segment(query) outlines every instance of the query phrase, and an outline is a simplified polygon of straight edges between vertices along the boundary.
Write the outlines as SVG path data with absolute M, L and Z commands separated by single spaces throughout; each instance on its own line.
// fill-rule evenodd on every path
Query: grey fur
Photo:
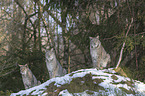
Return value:
M 63 68 L 62 67 L 58 61 L 57 60 L 54 52 L 52 48 L 51 50 L 48 50 L 45 55 L 46 59 L 46 64 L 49 74 L 50 78 L 52 78 L 62 76 L 66 74 L 66 70 Z
M 29 69 L 27 64 L 23 65 L 19 65 L 20 67 L 20 72 L 21 72 L 24 85 L 25 89 L 27 89 L 38 85 L 42 83 L 39 81 L 38 82 L 35 76 L 34 76 L 30 69 Z
M 96 68 L 96 67 L 100 69 L 102 69 L 102 68 L 107 66 L 107 64 L 111 61 L 110 56 L 110 55 L 106 53 L 106 52 L 101 44 L 100 39 L 99 41 L 99 36 L 95 37 L 89 37 L 90 39 L 90 52 L 93 64 L 93 67 Z

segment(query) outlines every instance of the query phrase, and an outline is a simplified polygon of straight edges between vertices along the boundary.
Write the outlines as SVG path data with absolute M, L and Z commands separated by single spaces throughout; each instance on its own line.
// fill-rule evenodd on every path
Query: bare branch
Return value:
M 116 69 L 118 68 L 122 59 L 123 51 L 123 50 L 125 46 L 126 40 L 125 40 L 122 46 L 120 53 L 119 60 L 117 64 Z M 125 36 L 127 39 L 127 36 L 129 32 L 133 22 L 133 18 L 132 17 L 131 22 L 128 28 L 127 32 Z
M 43 12 L 47 11 L 46 12 L 54 19 L 54 21 L 62 27 L 63 27 L 62 25 L 62 21 L 61 23 L 57 18 L 58 17 L 54 17 L 56 16 L 49 10 L 46 10 L 45 6 L 43 6 Z M 41 4 L 41 6 L 42 6 L 42 5 Z

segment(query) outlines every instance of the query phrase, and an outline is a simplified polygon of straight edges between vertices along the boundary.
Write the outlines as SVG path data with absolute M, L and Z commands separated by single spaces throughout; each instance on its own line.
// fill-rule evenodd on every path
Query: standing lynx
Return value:
M 41 84 L 39 80 L 38 82 L 35 76 L 34 76 L 30 69 L 29 69 L 27 64 L 23 65 L 19 65 L 20 67 L 20 73 L 21 71 L 23 81 L 25 88 L 26 89 L 36 86 L 40 84 Z
M 66 70 L 63 68 L 62 67 L 58 61 L 57 60 L 54 52 L 52 48 L 51 50 L 48 50 L 45 55 L 46 59 L 46 64 L 49 74 L 50 78 L 53 78 L 57 76 L 62 76 L 66 74 Z
M 110 55 L 106 53 L 106 52 L 101 44 L 100 39 L 99 41 L 99 36 L 95 37 L 89 37 L 90 39 L 90 52 L 93 64 L 93 67 L 97 67 L 98 69 L 102 69 L 102 68 L 107 66 L 107 62 L 108 64 L 111 60 L 110 59 Z

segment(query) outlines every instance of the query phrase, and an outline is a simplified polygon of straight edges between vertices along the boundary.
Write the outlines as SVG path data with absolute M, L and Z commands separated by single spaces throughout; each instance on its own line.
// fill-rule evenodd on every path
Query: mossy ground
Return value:
M 71 80 L 70 83 L 67 83 L 62 85 L 61 84 L 58 88 L 55 81 L 49 84 L 50 85 L 45 87 L 48 88 L 41 94 L 46 93 L 47 93 L 47 96 L 58 96 L 58 94 L 62 91 L 67 89 L 68 92 L 74 95 L 76 94 L 74 93 L 80 94 L 84 93 L 84 92 L 91 95 L 97 94 L 97 96 L 107 96 L 112 92 L 114 92 L 110 94 L 115 94 L 115 96 L 128 96 L 125 94 L 132 94 L 136 95 L 136 92 L 133 90 L 134 86 L 134 82 L 129 80 L 123 80 L 118 82 L 118 81 L 120 78 L 115 74 L 111 74 L 112 82 L 111 84 L 115 85 L 122 84 L 128 84 L 126 85 L 132 88 L 130 89 L 129 90 L 124 88 L 125 87 L 121 87 L 117 88 L 117 86 L 115 89 L 111 87 L 109 88 L 105 88 L 101 86 L 100 87 L 100 83 L 105 82 L 106 79 L 99 78 L 100 77 L 104 76 L 106 78 L 106 77 L 110 78 L 110 75 L 93 75 L 90 73 L 89 73 L 84 76 L 85 77 L 80 77 L 72 78 L 72 82 Z M 69 76 L 74 76 L 72 75 L 76 73 L 74 73 Z M 31 91 L 30 95 L 32 93 Z M 94 78 L 95 77 L 96 77 L 98 78 Z
M 91 74 L 87 74 L 83 77 L 81 77 L 73 78 L 71 82 L 68 84 L 60 85 L 62 86 L 58 87 L 55 84 L 54 86 L 55 82 L 53 82 L 48 86 L 46 91 L 44 91 L 48 93 L 48 95 L 46 96 L 56 96 L 58 95 L 60 91 L 67 89 L 69 93 L 81 93 L 85 91 L 88 93 L 86 94 L 91 94 L 89 95 L 93 94 L 93 90 L 95 92 L 99 92 L 99 90 L 104 90 L 104 91 L 106 90 L 102 87 L 97 84 L 99 84 L 104 81 L 102 80 L 104 79 L 97 79 L 99 78 L 93 79 L 92 80 L 92 76 L 96 76 L 98 75 L 93 75 L 90 73 Z M 133 85 L 135 84 L 131 81 L 122 81 L 120 82 L 112 82 L 112 84 L 126 84 L 131 87 L 135 86 Z M 122 87 L 119 87 L 122 92 L 124 92 L 128 94 L 135 94 L 135 92 L 131 90 L 128 90 Z M 118 80 L 119 79 L 115 74 L 110 77 L 114 80 Z M 118 94 L 117 92 L 116 94 Z
M 4 92 L 5 91 L 0 91 L 0 96 L 10 96 L 10 94 L 14 92 L 7 90 Z
M 71 79 L 73 80 L 68 84 L 65 84 L 60 87 L 56 87 L 54 84 L 56 83 L 54 82 L 52 82 L 47 88 L 46 92 L 48 93 L 48 96 L 56 96 L 58 95 L 60 91 L 67 89 L 69 92 L 70 93 L 80 93 L 85 91 L 86 90 L 90 90 L 86 92 L 89 94 L 92 94 L 91 91 L 95 91 L 96 92 L 100 90 L 104 90 L 104 88 L 98 85 L 100 83 L 104 81 L 101 79 L 92 79 L 92 74 L 90 73 L 91 74 L 87 74 L 83 77 L 79 77 Z

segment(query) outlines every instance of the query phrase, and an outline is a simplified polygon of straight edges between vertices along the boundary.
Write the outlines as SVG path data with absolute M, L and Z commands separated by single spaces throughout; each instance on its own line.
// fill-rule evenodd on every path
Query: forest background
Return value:
M 90 43 L 89 37 L 95 37 L 99 35 L 101 42 L 105 49 L 111 56 L 111 62 L 107 67 L 116 67 L 119 59 L 121 48 L 122 50 L 122 58 L 119 67 L 121 67 L 127 75 L 128 77 L 145 82 L 145 21 L 145 14 L 144 7 L 145 3 L 144 0 L 1 0 L 0 5 L 0 90 L 4 92 L 8 90 L 9 91 L 16 92 L 24 89 L 24 87 L 18 64 L 28 64 L 29 67 L 38 80 L 40 80 L 42 83 L 49 79 L 49 75 L 46 67 L 45 60 L 45 51 L 51 48 L 55 49 L 56 56 L 59 61 L 63 67 L 67 69 L 68 73 L 79 69 L 86 68 L 91 68 L 92 64 L 89 47 L 90 47 L 89 41 Z

